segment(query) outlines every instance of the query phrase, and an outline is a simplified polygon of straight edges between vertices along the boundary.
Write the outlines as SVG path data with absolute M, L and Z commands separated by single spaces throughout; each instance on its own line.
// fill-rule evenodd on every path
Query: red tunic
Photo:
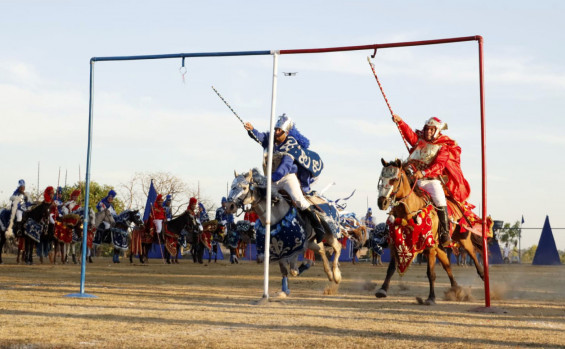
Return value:
M 464 177 L 460 165 L 460 159 L 461 149 L 454 140 L 445 135 L 441 134 L 433 142 L 428 142 L 424 139 L 422 131 L 414 131 L 404 122 L 401 119 L 398 123 L 400 129 L 407 142 L 411 145 L 410 154 L 412 154 L 417 147 L 423 144 L 422 142 L 441 146 L 435 158 L 425 169 L 425 177 L 434 178 L 444 175 L 448 176 L 447 186 L 454 199 L 459 202 L 465 202 L 468 198 L 470 194 L 470 185 Z
M 159 203 L 155 202 L 153 210 L 153 219 L 156 220 L 164 220 L 166 219 L 165 210 L 163 206 L 158 204 Z
M 256 222 L 257 218 L 258 220 L 258 215 L 253 211 L 247 211 L 244 216 L 244 220 L 246 220 L 252 223 Z

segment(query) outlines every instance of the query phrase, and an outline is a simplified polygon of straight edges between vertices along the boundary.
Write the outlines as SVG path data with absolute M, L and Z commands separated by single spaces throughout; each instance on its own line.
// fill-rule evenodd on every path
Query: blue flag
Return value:
M 151 180 L 151 182 L 149 190 L 146 204 L 143 219 L 144 222 L 148 220 L 151 213 L 151 210 L 156 200 L 158 194 L 153 184 L 153 180 Z
M 524 216 L 522 215 L 521 225 L 522 224 L 524 224 L 525 220 L 524 221 Z

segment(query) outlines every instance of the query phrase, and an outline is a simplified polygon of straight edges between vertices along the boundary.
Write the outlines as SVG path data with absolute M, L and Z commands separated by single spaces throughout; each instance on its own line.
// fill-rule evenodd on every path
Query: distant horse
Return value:
M 61 263 L 63 264 L 67 263 L 67 258 L 72 246 L 73 251 L 72 255 L 73 261 L 76 264 L 75 244 L 77 240 L 77 235 L 80 235 L 81 217 L 78 213 L 71 213 L 63 216 L 55 222 L 54 229 L 54 246 L 53 265 L 55 262 L 58 250 L 60 250 L 61 256 Z
M 382 261 L 381 258 L 383 253 L 383 249 L 388 247 L 388 227 L 386 223 L 378 223 L 374 229 L 369 230 L 369 238 L 367 241 L 366 245 L 370 250 L 372 257 L 372 265 L 382 265 Z
M 49 209 L 52 203 L 42 202 L 35 205 L 23 214 L 22 224 L 23 223 L 25 239 L 25 248 L 24 259 L 25 263 L 29 265 L 33 264 L 33 248 L 40 240 L 41 235 L 47 232 L 48 219 L 49 215 Z
M 383 168 L 379 181 L 379 192 L 378 205 L 381 210 L 385 210 L 392 205 L 388 222 L 390 228 L 389 237 L 389 245 L 392 256 L 384 283 L 375 294 L 377 298 L 386 297 L 390 280 L 395 271 L 397 264 L 401 275 L 405 272 L 415 256 L 423 251 L 427 258 L 427 274 L 429 282 L 429 295 L 426 301 L 418 300 L 419 304 L 435 304 L 435 271 L 436 255 L 448 275 L 452 288 L 457 289 L 458 285 L 453 276 L 450 263 L 446 253 L 438 243 L 438 218 L 437 213 L 430 200 L 419 192 L 412 177 L 408 175 L 410 168 L 410 164 L 404 164 L 399 160 L 388 163 L 382 160 Z M 482 245 L 478 233 L 482 223 L 478 218 L 473 226 L 464 223 L 463 214 L 458 206 L 449 201 L 447 202 L 454 213 L 450 218 L 458 220 L 457 224 L 452 225 L 453 240 L 459 242 L 467 251 L 472 252 L 475 248 L 482 253 Z M 484 275 L 483 268 L 476 262 L 477 272 L 482 279 Z M 486 226 L 492 227 L 492 223 L 488 217 Z M 470 253 L 472 257 L 476 260 L 474 253 Z
M 139 210 L 125 210 L 115 217 L 115 224 L 110 228 L 111 240 L 114 247 L 114 252 L 113 257 L 114 263 L 119 263 L 119 256 L 121 251 L 129 251 L 130 231 L 132 225 L 137 226 L 142 226 L 143 224 Z
M 167 264 L 171 264 L 171 256 L 172 258 L 172 263 L 178 264 L 179 242 L 179 237 L 183 236 L 188 241 L 194 243 L 198 241 L 199 225 L 195 216 L 191 215 L 189 211 L 185 211 L 185 212 L 169 221 L 165 224 L 163 229 L 164 233 L 161 234 L 165 245 L 164 254 Z M 197 262 L 197 257 L 193 256 Z
M 368 238 L 368 234 L 367 227 L 362 224 L 356 217 L 354 213 L 349 213 L 347 214 L 341 214 L 340 217 L 341 230 L 344 237 L 346 237 L 351 241 L 352 245 L 352 263 L 355 264 L 355 260 L 358 256 L 357 257 L 358 252 L 365 244 Z
M 204 251 L 208 251 L 209 261 L 210 263 L 212 254 L 214 235 L 218 230 L 220 226 L 217 220 L 211 220 L 202 223 L 203 230 L 197 234 L 198 239 L 197 243 L 199 246 L 194 250 L 198 252 L 196 259 L 198 263 L 203 263 Z
M 238 232 L 239 238 L 236 251 L 236 256 L 239 258 L 245 258 L 247 248 L 250 242 L 255 239 L 255 235 L 254 224 L 246 220 L 236 222 L 236 231 Z
M 336 237 L 339 230 L 338 221 L 329 222 L 321 220 L 325 228 L 324 242 L 316 243 L 314 230 L 308 220 L 303 220 L 298 214 L 297 210 L 293 207 L 277 193 L 273 193 L 277 200 L 272 205 L 270 197 L 268 202 L 266 196 L 266 178 L 259 173 L 257 169 L 252 169 L 248 173 L 236 174 L 227 199 L 226 213 L 232 213 L 248 205 L 260 217 L 255 226 L 257 235 L 258 261 L 261 261 L 261 250 L 264 245 L 264 229 L 261 222 L 267 222 L 266 209 L 268 204 L 271 205 L 271 228 L 270 253 L 271 259 L 279 261 L 279 265 L 282 276 L 282 291 L 289 295 L 288 274 L 295 276 L 300 273 L 296 266 L 299 255 L 304 253 L 306 248 L 318 252 L 321 257 L 328 280 L 339 284 L 341 280 L 341 274 L 338 263 L 341 247 Z M 325 250 L 324 243 L 325 242 L 334 249 L 334 257 L 331 269 Z M 333 212 L 338 211 L 332 206 Z M 325 207 L 330 206 L 327 202 Z M 319 207 L 325 204 L 318 204 Z
M 111 229 L 116 223 L 114 215 L 109 209 L 102 209 L 104 210 L 95 213 L 95 224 L 96 229 L 93 241 L 95 248 L 103 244 L 112 244 L 112 236 Z M 114 263 L 119 263 L 119 260 L 116 262 L 115 255 L 113 258 Z
M 212 258 L 212 255 L 214 255 L 214 259 L 215 263 L 217 262 L 218 254 L 218 248 L 220 244 L 224 241 L 225 235 L 225 226 L 220 224 L 218 224 L 216 228 L 212 233 L 211 249 L 208 256 L 209 256 L 208 263 L 210 263 Z
M 10 209 L 1 209 L 0 212 L 0 264 L 2 264 L 3 263 L 2 258 L 3 249 L 6 242 L 7 241 L 6 232 L 10 222 L 9 223 L 11 211 Z

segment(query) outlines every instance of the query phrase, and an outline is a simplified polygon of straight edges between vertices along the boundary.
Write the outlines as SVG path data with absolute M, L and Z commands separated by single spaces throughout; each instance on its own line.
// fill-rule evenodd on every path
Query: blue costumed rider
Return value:
M 325 232 L 314 208 L 309 201 L 305 199 L 304 193 L 310 193 L 310 186 L 320 174 L 323 168 L 323 163 L 318 154 L 308 149 L 311 142 L 298 131 L 290 117 L 283 113 L 277 121 L 275 127 L 273 158 L 272 186 L 275 191 L 285 190 L 305 218 L 309 220 L 316 233 L 316 238 L 318 242 L 322 241 Z M 259 132 L 248 122 L 243 125 L 252 138 L 256 138 L 261 144 L 266 154 L 268 150 L 269 132 Z

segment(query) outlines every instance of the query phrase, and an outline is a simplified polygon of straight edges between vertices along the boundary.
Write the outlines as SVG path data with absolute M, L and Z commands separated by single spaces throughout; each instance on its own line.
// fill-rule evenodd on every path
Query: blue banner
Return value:
M 158 194 L 153 184 L 153 180 L 151 180 L 151 182 L 148 194 L 147 200 L 143 217 L 143 221 L 145 222 L 148 220 L 151 213 L 151 210 L 156 200 Z

